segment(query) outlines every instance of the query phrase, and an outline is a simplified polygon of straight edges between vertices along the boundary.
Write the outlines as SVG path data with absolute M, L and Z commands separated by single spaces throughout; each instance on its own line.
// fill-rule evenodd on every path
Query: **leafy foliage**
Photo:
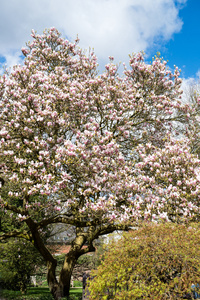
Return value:
M 3 287 L 7 289 L 18 290 L 22 291 L 24 293 L 26 292 L 28 284 L 30 283 L 30 276 L 35 272 L 36 265 L 41 264 L 42 260 L 33 246 L 25 241 L 17 240 L 18 239 L 13 239 L 6 242 L 0 243 L 0 268 L 1 280 L 3 284 Z
M 197 287 L 200 282 L 200 229 L 199 224 L 193 224 L 189 226 L 172 224 L 149 224 L 125 234 L 121 240 L 112 242 L 105 253 L 103 262 L 93 274 L 94 278 L 90 282 L 89 289 L 91 293 L 90 299 L 96 300 L 101 299 L 131 299 L 129 300 L 138 299 L 180 299 L 192 293 L 191 287 L 194 283 Z

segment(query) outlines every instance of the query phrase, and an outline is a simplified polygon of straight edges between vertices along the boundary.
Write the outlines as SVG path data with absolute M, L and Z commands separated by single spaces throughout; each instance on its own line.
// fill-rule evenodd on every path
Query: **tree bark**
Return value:
M 48 261 L 47 264 L 47 269 L 48 267 L 47 274 L 47 280 L 49 288 L 50 291 L 53 296 L 54 299 L 57 300 L 61 299 L 62 295 L 61 294 L 61 290 L 56 277 L 56 272 L 55 274 L 57 263 L 55 263 Z
M 69 295 L 71 278 L 73 270 L 77 260 L 77 256 L 75 252 L 73 251 L 71 251 L 67 254 L 66 254 L 62 269 L 60 273 L 59 286 L 60 286 L 61 294 L 62 297 L 68 297 Z
M 72 243 L 70 251 L 66 254 L 62 269 L 60 273 L 59 283 L 62 297 L 67 297 L 69 296 L 70 284 L 72 273 L 75 265 L 79 256 L 81 256 L 81 249 L 84 244 L 86 240 L 85 234 L 83 234 L 81 229 L 77 228 L 76 229 L 76 237 Z
M 70 251 L 66 254 L 62 269 L 60 273 L 59 283 L 61 291 L 61 296 L 64 297 L 68 297 L 69 295 L 70 287 L 70 283 L 73 270 L 78 258 L 82 255 L 83 255 L 89 252 L 93 252 L 96 250 L 95 249 L 91 242 L 86 248 L 82 248 L 82 247 L 85 243 L 87 236 L 83 231 L 82 233 L 82 229 L 77 228 L 77 235 L 75 239 L 72 243 Z

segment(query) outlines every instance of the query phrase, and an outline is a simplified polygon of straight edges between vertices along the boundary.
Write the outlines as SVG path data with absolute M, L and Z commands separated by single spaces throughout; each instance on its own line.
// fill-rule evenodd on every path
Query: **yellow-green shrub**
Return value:
M 89 282 L 90 300 L 107 299 L 125 300 L 144 299 L 180 299 L 186 295 L 192 293 L 191 288 L 192 284 L 196 285 L 200 284 L 200 225 L 196 224 L 188 225 L 181 225 L 169 224 L 151 224 L 145 225 L 138 229 L 125 234 L 122 238 L 109 244 L 101 265 L 93 273 L 94 278 Z

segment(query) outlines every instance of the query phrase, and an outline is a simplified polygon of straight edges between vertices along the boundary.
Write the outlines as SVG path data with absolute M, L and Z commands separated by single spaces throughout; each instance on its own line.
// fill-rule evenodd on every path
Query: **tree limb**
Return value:
M 30 237 L 29 234 L 25 231 L 22 232 L 18 231 L 12 231 L 14 232 L 5 233 L 1 234 L 0 237 L 0 241 L 2 240 L 6 240 L 6 239 L 15 237 L 20 238 L 26 239 L 26 240 L 30 241 Z

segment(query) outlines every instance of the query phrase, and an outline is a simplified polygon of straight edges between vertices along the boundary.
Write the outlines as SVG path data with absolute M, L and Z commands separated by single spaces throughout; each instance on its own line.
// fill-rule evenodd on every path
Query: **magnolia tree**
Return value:
M 118 230 L 127 230 L 130 223 L 139 219 L 170 219 L 194 217 L 198 211 L 199 179 L 197 175 L 199 166 L 199 160 L 190 153 L 189 145 L 171 140 L 168 135 L 173 128 L 173 121 L 185 121 L 185 116 L 188 112 L 188 106 L 181 105 L 181 97 L 179 73 L 177 67 L 173 74 L 166 66 L 166 62 L 156 56 L 151 64 L 145 64 L 142 53 L 130 55 L 130 68 L 125 67 L 123 76 L 119 76 L 112 57 L 100 76 L 97 72 L 97 58 L 92 52 L 87 55 L 77 45 L 63 39 L 55 28 L 45 31 L 43 35 L 32 33 L 32 39 L 22 51 L 25 57 L 23 66 L 18 65 L 1 77 L 0 84 L 0 168 L 3 185 L 1 189 L 1 209 L 19 225 L 14 231 L 7 231 L 1 234 L 1 239 L 15 236 L 30 240 L 35 246 L 47 263 L 47 277 L 50 290 L 56 300 L 69 294 L 70 280 L 73 268 L 78 258 L 85 253 L 96 250 L 92 242 L 100 236 Z M 59 279 L 55 277 L 57 262 L 45 244 L 43 237 L 47 227 L 58 222 L 75 228 L 76 233 L 69 252 L 65 257 Z

